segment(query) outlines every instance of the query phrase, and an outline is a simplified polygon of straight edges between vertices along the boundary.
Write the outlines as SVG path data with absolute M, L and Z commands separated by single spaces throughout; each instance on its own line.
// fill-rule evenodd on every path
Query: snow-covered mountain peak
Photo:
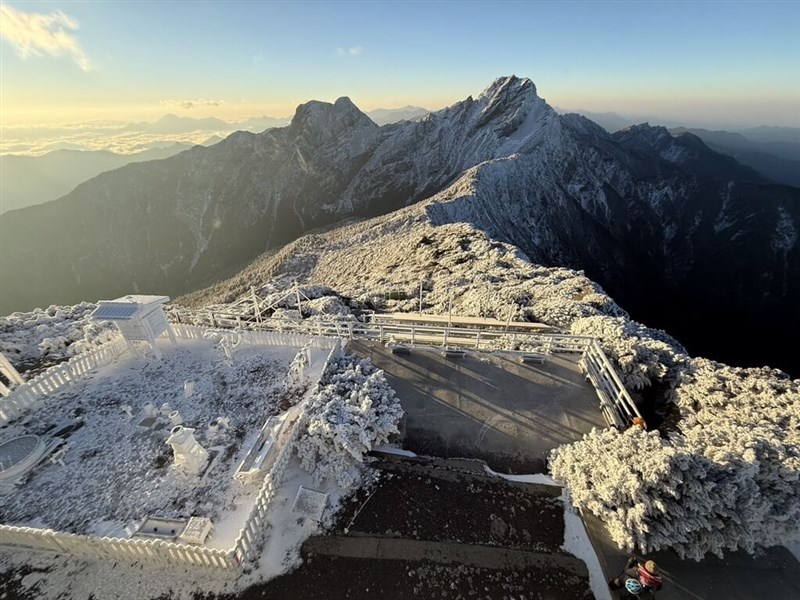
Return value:
M 625 127 L 617 132 L 619 137 L 624 138 L 638 137 L 652 145 L 673 137 L 666 127 L 656 125 L 654 126 L 646 122 Z
M 298 134 L 304 132 L 324 133 L 326 137 L 331 137 L 339 134 L 348 129 L 378 129 L 378 127 L 368 116 L 358 109 L 348 97 L 341 97 L 332 103 L 313 100 L 299 105 L 289 127 L 291 131 Z
M 529 78 L 521 78 L 511 75 L 496 78 L 481 94 L 477 100 L 482 101 L 488 100 L 490 105 L 510 96 L 516 96 L 522 94 L 531 94 L 536 97 L 537 91 L 535 85 Z
M 557 120 L 557 113 L 541 98 L 537 94 L 536 87 L 530 79 L 510 76 L 497 79 L 482 92 L 475 103 L 478 110 L 477 127 L 491 126 L 499 138 L 509 138 L 509 142 L 502 144 L 501 156 L 525 150 L 532 137 L 539 137 L 538 134 L 548 123 L 555 124 Z
M 514 118 L 527 113 L 532 105 L 542 101 L 537 95 L 535 86 L 531 80 L 526 78 L 521 79 L 514 76 L 510 76 L 497 79 L 480 94 L 477 101 L 481 114 L 481 125 L 491 120 L 497 120 L 502 116 Z

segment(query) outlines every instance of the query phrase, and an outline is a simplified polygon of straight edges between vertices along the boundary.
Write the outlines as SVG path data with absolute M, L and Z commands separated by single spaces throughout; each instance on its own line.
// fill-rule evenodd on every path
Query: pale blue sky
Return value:
M 259 114 L 289 115 L 298 103 L 311 99 L 331 100 L 346 94 L 364 109 L 416 104 L 435 109 L 481 91 L 495 77 L 507 74 L 531 77 L 543 97 L 556 106 L 637 115 L 655 115 L 692 124 L 749 126 L 759 124 L 800 126 L 800 2 L 478 2 L 9 2 L 3 2 L 0 110 L 4 123 L 32 123 L 80 118 L 139 118 L 173 112 L 185 115 L 236 118 Z M 198 100 L 190 110 L 168 102 Z

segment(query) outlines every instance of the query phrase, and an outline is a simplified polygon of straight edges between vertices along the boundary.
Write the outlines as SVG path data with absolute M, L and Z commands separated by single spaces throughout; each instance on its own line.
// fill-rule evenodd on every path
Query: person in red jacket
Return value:
M 636 598 L 640 600 L 649 600 L 655 597 L 655 593 L 662 588 L 662 579 L 655 561 L 649 560 L 643 563 L 635 557 L 630 557 L 622 574 L 609 582 L 609 588 L 613 590 L 620 590 L 620 598 Z

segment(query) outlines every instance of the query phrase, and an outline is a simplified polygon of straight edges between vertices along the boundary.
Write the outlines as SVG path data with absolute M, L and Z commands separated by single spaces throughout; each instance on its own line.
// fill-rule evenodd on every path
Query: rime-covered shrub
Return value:
M 686 364 L 688 357 L 685 350 L 678 342 L 662 331 L 649 328 L 623 317 L 592 316 L 579 319 L 572 323 L 569 331 L 575 335 L 591 336 L 597 338 L 604 352 L 619 368 L 623 384 L 630 389 L 641 389 L 656 381 L 665 381 L 669 374 L 676 374 L 678 366 Z
M 306 412 L 306 428 L 295 446 L 302 465 L 318 482 L 333 477 L 342 488 L 355 484 L 354 467 L 363 462 L 364 454 L 370 451 L 373 447 L 387 442 L 389 435 L 398 431 L 397 426 L 403 412 L 393 390 L 389 385 L 382 370 L 377 370 L 368 359 L 359 359 L 353 356 L 343 356 L 330 366 L 319 388 L 310 399 Z
M 349 317 L 351 313 L 350 308 L 337 296 L 323 296 L 303 303 L 302 307 L 304 316 L 309 317 L 315 317 L 323 319 L 340 318 Z
M 28 312 L 16 312 L 4 317 L 0 317 L 0 349 L 13 364 L 20 368 L 28 363 L 42 359 L 54 362 L 89 350 L 111 339 L 119 331 L 112 322 L 98 322 L 91 320 L 90 315 L 97 305 L 84 302 L 73 306 L 51 306 L 46 309 L 38 309 Z
M 800 382 L 790 380 L 781 372 L 768 369 L 736 369 L 698 358 L 682 371 L 673 397 L 681 413 L 680 431 L 663 440 L 657 432 L 645 432 L 635 428 L 621 434 L 615 430 L 594 431 L 578 442 L 558 448 L 551 454 L 551 474 L 570 488 L 575 505 L 600 517 L 607 525 L 613 540 L 623 548 L 648 552 L 672 547 L 682 556 L 698 559 L 708 552 L 721 556 L 724 550 L 743 549 L 751 553 L 758 547 L 787 543 L 800 538 Z

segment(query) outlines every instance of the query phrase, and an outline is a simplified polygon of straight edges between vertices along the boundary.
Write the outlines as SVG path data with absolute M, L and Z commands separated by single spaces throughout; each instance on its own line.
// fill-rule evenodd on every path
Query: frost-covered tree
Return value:
M 688 358 L 686 351 L 676 340 L 661 330 L 649 328 L 624 317 L 598 316 L 583 317 L 574 321 L 570 328 L 570 332 L 575 335 L 590 336 L 598 339 L 604 352 L 619 369 L 622 382 L 627 388 L 639 390 L 656 381 L 662 382 L 668 379 L 669 374 L 675 375 L 678 371 L 677 367 L 685 365 Z
M 625 549 L 637 548 L 644 552 L 673 547 L 680 555 L 698 559 L 708 552 L 721 556 L 724 550 L 743 549 L 752 553 L 757 547 L 788 543 L 800 537 L 800 381 L 792 381 L 778 370 L 730 368 L 708 360 L 695 359 L 680 374 L 673 398 L 681 413 L 680 430 L 663 439 L 658 432 L 645 432 L 635 428 L 622 433 L 615 430 L 594 431 L 578 442 L 558 448 L 551 455 L 551 474 L 570 488 L 575 505 L 600 517 L 607 525 L 613 540 Z
M 330 365 L 318 389 L 309 400 L 305 420 L 306 429 L 300 436 L 295 446 L 302 465 L 318 481 L 334 478 L 341 487 L 350 487 L 356 480 L 354 468 L 373 447 L 387 442 L 389 435 L 398 431 L 397 426 L 403 412 L 393 390 L 389 385 L 382 370 L 377 370 L 368 359 L 359 359 L 353 356 L 342 356 Z

